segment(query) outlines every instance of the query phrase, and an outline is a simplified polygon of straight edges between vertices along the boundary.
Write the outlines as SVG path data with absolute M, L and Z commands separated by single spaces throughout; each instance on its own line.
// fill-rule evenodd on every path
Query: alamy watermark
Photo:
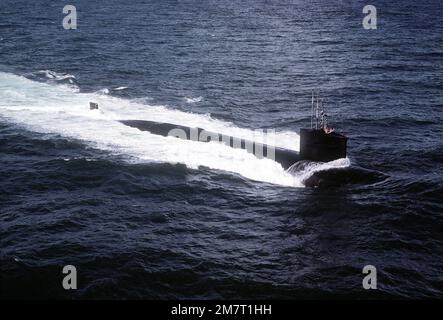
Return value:
M 364 29 L 369 30 L 373 29 L 377 29 L 377 10 L 375 6 L 373 5 L 366 5 L 363 9 L 363 13 L 367 15 L 363 18 L 362 24 Z
M 243 149 L 260 159 L 267 158 L 276 161 L 275 134 L 275 129 L 270 129 L 264 130 L 256 129 L 250 139 L 251 140 L 231 136 L 229 135 L 212 132 L 199 128 L 191 128 L 187 129 L 175 128 L 168 132 L 168 136 L 198 142 L 218 142 L 233 148 Z M 259 140 L 264 142 L 259 142 L 255 140 Z
M 373 5 L 365 5 L 362 11 L 365 15 L 362 22 L 363 29 L 370 30 L 377 29 L 377 8 Z M 63 18 L 62 25 L 65 30 L 77 29 L 77 8 L 73 5 L 65 5 L 63 8 L 63 12 L 66 16 Z
M 63 14 L 67 14 L 66 15 L 63 19 L 62 24 L 64 29 L 67 30 L 73 29 L 77 29 L 77 10 L 75 6 L 71 5 L 67 5 L 63 7 Z
M 372 289 L 377 289 L 377 270 L 375 266 L 371 265 L 365 265 L 362 271 L 363 274 L 367 274 L 363 279 L 362 284 L 363 288 L 367 290 Z
M 62 272 L 67 275 L 63 278 L 62 285 L 65 290 L 68 290 L 77 289 L 77 270 L 75 266 L 71 265 L 66 265 L 65 267 L 64 265 Z

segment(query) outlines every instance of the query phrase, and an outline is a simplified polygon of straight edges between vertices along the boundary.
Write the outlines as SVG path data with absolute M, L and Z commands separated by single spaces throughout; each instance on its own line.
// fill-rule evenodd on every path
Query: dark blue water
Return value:
M 364 30 L 362 24 L 364 1 L 70 1 L 78 9 L 78 30 L 62 29 L 62 3 L 51 1 L 0 1 L 0 265 L 2 297 L 37 298 L 305 298 L 355 297 L 359 298 L 443 298 L 443 225 L 442 136 L 443 6 L 441 1 L 372 1 L 378 10 L 378 30 Z M 282 144 L 287 145 L 300 127 L 309 125 L 311 89 L 319 88 L 333 117 L 333 125 L 350 137 L 347 160 L 295 175 L 293 186 L 284 171 L 240 154 L 214 155 L 217 150 L 141 135 L 112 123 L 111 116 L 170 117 L 177 122 L 200 122 L 227 130 L 275 128 Z M 66 291 L 61 287 L 63 265 L 75 265 L 78 271 L 78 291 Z M 378 291 L 367 291 L 362 288 L 362 268 L 370 263 L 378 268 Z M 87 101 L 98 98 L 106 114 L 94 118 L 87 110 Z

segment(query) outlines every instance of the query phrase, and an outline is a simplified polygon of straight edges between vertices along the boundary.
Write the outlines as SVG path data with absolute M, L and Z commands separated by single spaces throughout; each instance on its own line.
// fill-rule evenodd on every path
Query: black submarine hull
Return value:
M 187 140 L 191 140 L 203 142 L 217 141 L 233 148 L 243 149 L 259 158 L 268 158 L 277 162 L 285 169 L 289 168 L 293 164 L 301 159 L 299 153 L 295 151 L 268 145 L 257 142 L 226 135 L 204 130 L 201 128 L 193 128 L 180 125 L 142 120 L 120 120 L 119 122 L 131 127 L 136 128 L 142 131 L 147 131 L 153 134 L 160 135 L 166 137 L 171 136 Z
M 295 163 L 301 160 L 306 160 L 326 162 L 346 157 L 346 153 L 347 137 L 337 133 L 325 133 L 323 129 L 300 129 L 300 153 L 293 150 L 285 149 L 231 136 L 208 131 L 201 128 L 196 128 L 173 124 L 142 120 L 120 120 L 119 122 L 131 127 L 154 134 L 166 137 L 170 136 L 183 139 L 204 142 L 217 141 L 233 148 L 237 148 L 245 150 L 258 158 L 267 158 L 277 162 L 286 170 Z

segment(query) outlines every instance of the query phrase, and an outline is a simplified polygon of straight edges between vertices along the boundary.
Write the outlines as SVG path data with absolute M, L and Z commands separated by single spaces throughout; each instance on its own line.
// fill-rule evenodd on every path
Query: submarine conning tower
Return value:
M 304 128 L 300 129 L 300 157 L 302 160 L 306 160 L 326 162 L 346 157 L 347 153 L 347 142 L 348 138 L 345 135 L 335 132 L 335 129 L 328 126 L 327 115 L 325 112 L 323 98 L 319 103 L 318 92 L 316 96 L 316 106 L 314 106 L 314 90 L 312 93 L 311 120 L 311 129 Z

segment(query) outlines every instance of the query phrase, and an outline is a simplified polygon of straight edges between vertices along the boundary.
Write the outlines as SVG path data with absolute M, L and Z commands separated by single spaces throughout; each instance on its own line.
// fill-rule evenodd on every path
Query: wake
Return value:
M 156 162 L 182 163 L 190 168 L 197 169 L 202 166 L 214 169 L 237 173 L 249 179 L 286 186 L 303 187 L 304 181 L 317 171 L 350 166 L 349 159 L 341 159 L 326 163 L 318 163 L 307 166 L 302 170 L 289 169 L 285 171 L 279 164 L 267 158 L 259 159 L 243 150 L 232 148 L 221 143 L 205 143 L 155 135 L 126 126 L 116 120 L 134 119 L 173 123 L 191 127 L 199 127 L 215 132 L 297 151 L 299 147 L 299 135 L 293 132 L 263 132 L 258 135 L 256 131 L 237 127 L 231 123 L 213 119 L 208 115 L 194 114 L 171 109 L 160 105 L 150 105 L 143 101 L 118 98 L 98 92 L 94 93 L 81 93 L 75 83 L 75 77 L 46 70 L 29 77 L 38 81 L 8 73 L 0 72 L 0 115 L 9 121 L 20 125 L 31 131 L 55 134 L 68 138 L 80 140 L 89 146 L 123 156 L 131 163 Z M 89 101 L 99 102 L 100 109 L 89 111 Z

